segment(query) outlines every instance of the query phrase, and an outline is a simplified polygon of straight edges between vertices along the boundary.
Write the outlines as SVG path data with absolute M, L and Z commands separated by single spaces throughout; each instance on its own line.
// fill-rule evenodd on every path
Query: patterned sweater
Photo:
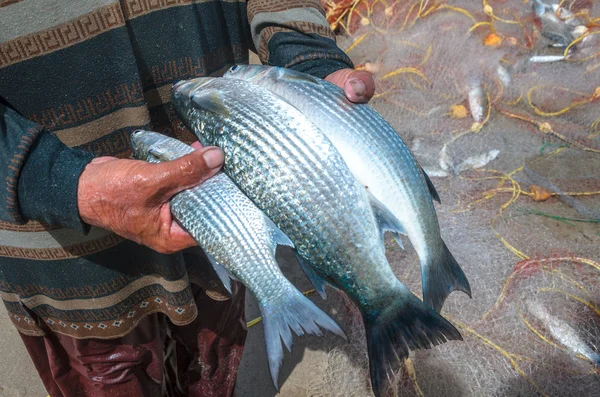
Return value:
M 195 306 L 189 285 L 192 281 L 204 287 L 212 299 L 229 299 L 209 268 L 201 266 L 202 256 L 198 249 L 172 255 L 163 255 L 102 229 L 90 227 L 81 221 L 77 208 L 77 185 L 79 176 L 92 157 L 103 155 L 130 157 L 130 133 L 138 127 L 158 131 L 189 141 L 194 137 L 177 118 L 169 101 L 170 86 L 178 80 L 221 73 L 234 63 L 247 63 L 250 49 L 256 52 L 263 63 L 293 68 L 323 77 L 341 68 L 353 67 L 350 60 L 337 46 L 318 0 L 305 1 L 295 0 L 81 0 L 74 2 L 55 0 L 0 0 L 0 185 L 0 294 L 17 329 L 27 335 L 42 335 L 41 320 L 55 332 L 79 338 L 112 338 L 127 334 L 141 318 L 152 312 L 163 312 L 176 324 L 189 324 L 202 309 Z

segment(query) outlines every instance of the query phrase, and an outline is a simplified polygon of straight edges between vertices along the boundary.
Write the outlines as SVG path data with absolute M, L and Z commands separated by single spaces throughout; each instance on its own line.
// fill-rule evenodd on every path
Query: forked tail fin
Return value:
M 263 319 L 264 335 L 266 345 L 269 368 L 275 388 L 279 390 L 277 381 L 279 371 L 283 358 L 282 339 L 289 352 L 292 347 L 292 329 L 299 337 L 305 333 L 322 336 L 319 326 L 346 339 L 346 335 L 337 323 L 305 296 L 300 293 L 291 283 L 283 298 L 259 305 Z
M 450 293 L 454 291 L 461 291 L 471 297 L 471 289 L 467 278 L 464 273 L 444 242 L 442 242 L 443 246 L 440 257 L 428 264 L 422 266 L 422 275 L 423 299 L 425 303 L 436 311 L 440 312 L 444 302 Z
M 426 349 L 450 340 L 462 340 L 460 333 L 454 326 L 440 315 L 425 305 L 404 287 L 394 296 L 382 303 L 380 311 L 376 309 L 370 314 L 362 313 L 366 332 L 372 388 L 376 397 L 383 397 L 405 358 L 409 356 L 409 350 Z

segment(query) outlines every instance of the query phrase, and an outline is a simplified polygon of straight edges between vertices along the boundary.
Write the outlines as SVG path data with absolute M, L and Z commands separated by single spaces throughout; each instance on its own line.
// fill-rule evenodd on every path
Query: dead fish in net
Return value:
M 575 38 L 572 33 L 570 23 L 565 23 L 565 21 L 558 17 L 556 13 L 558 6 L 548 5 L 539 0 L 535 0 L 532 5 L 535 14 L 539 19 L 542 25 L 541 34 L 556 45 L 563 47 L 567 47 Z
M 422 270 L 423 295 L 425 303 L 439 312 L 446 298 L 453 291 L 458 290 L 472 296 L 467 278 L 442 239 L 432 198 L 439 202 L 439 197 L 429 178 L 417 163 L 411 152 L 395 130 L 374 110 L 366 104 L 354 104 L 349 102 L 340 88 L 326 81 L 289 69 L 252 65 L 236 65 L 225 74 L 227 78 L 242 79 L 264 87 L 281 97 L 307 115 L 333 143 L 358 181 L 393 214 L 394 220 L 383 225 L 384 229 L 395 232 L 397 241 L 402 244 L 398 233 L 407 234 L 420 259 Z
M 373 389 L 378 396 L 383 395 L 393 375 L 410 349 L 428 348 L 448 340 L 463 339 L 454 326 L 414 296 L 396 277 L 386 260 L 383 238 L 383 229 L 400 230 L 393 216 L 356 181 L 336 149 L 311 121 L 297 109 L 264 88 L 242 80 L 217 78 L 199 78 L 175 84 L 172 94 L 172 102 L 178 114 L 204 145 L 215 145 L 223 148 L 225 155 L 224 171 L 236 184 L 294 242 L 300 263 L 313 280 L 320 278 L 343 290 L 360 307 L 366 331 Z M 268 343 L 275 343 L 277 335 L 266 335 Z
M 566 57 L 562 55 L 537 55 L 529 58 L 528 61 L 531 63 L 549 63 L 558 62 L 566 60 Z
M 600 366 L 600 354 L 596 353 L 592 348 L 585 343 L 574 328 L 564 321 L 550 314 L 543 305 L 535 301 L 527 301 L 526 305 L 528 309 L 544 326 L 550 333 L 554 339 L 574 354 L 578 354 L 584 357 L 590 361 L 596 366 Z
M 276 261 L 275 254 L 277 245 L 294 246 L 289 238 L 261 211 L 247 198 L 225 174 L 219 173 L 197 187 L 180 192 L 171 199 L 170 206 L 173 216 L 192 236 L 206 253 L 226 288 L 230 291 L 230 277 L 240 280 L 254 295 L 257 299 L 262 316 L 270 371 L 275 380 L 283 358 L 281 343 L 282 338 L 288 350 L 292 347 L 292 330 L 298 335 L 309 334 L 322 335 L 319 326 L 345 338 L 345 334 L 337 323 L 300 292 L 285 278 Z M 170 161 L 192 152 L 193 148 L 185 143 L 158 133 L 140 130 L 132 133 L 132 145 L 135 158 L 153 162 Z
M 500 65 L 498 65 L 496 69 L 496 74 L 498 77 L 503 86 L 506 87 L 510 86 L 512 79 L 510 72 L 507 69 Z
M 476 122 L 482 122 L 484 119 L 484 114 L 486 103 L 486 99 L 484 91 L 481 83 L 479 79 L 474 79 L 469 83 L 468 95 L 467 95 L 469 107 L 472 117 Z

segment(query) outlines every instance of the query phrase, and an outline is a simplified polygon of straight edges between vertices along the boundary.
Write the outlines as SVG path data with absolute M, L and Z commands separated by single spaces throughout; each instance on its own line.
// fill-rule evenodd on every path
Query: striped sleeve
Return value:
M 287 67 L 323 78 L 339 69 L 353 68 L 353 64 L 347 55 L 336 45 L 335 36 L 328 23 L 321 5 L 320 0 L 248 0 L 248 17 L 252 33 L 252 38 L 259 57 L 263 64 Z
M 67 147 L 53 134 L 45 130 L 39 125 L 28 120 L 13 109 L 0 96 L 0 187 L 0 220 L 20 224 L 32 219 L 45 224 L 68 227 L 85 232 L 90 228 L 80 219 L 77 203 L 77 193 L 79 177 L 86 165 L 93 158 L 91 154 Z

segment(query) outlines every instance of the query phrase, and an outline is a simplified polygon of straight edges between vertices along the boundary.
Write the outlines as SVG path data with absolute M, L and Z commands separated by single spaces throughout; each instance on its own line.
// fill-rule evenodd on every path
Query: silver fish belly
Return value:
M 278 95 L 307 115 L 331 141 L 339 151 L 355 177 L 394 215 L 404 229 L 419 256 L 422 268 L 422 279 L 425 303 L 439 312 L 447 296 L 454 290 L 462 290 L 470 296 L 470 286 L 464 274 L 441 238 L 439 226 L 431 195 L 439 201 L 439 197 L 429 179 L 417 163 L 412 154 L 397 133 L 380 115 L 367 105 L 350 103 L 340 88 L 326 81 L 287 69 L 253 65 L 236 65 L 226 73 L 225 78 L 242 79 L 266 88 Z
M 224 171 L 257 206 L 265 212 L 294 243 L 301 264 L 317 288 L 322 291 L 322 278 L 341 289 L 360 307 L 366 327 L 374 392 L 380 396 L 387 385 L 389 373 L 398 368 L 400 358 L 407 356 L 409 348 L 427 348 L 450 339 L 460 339 L 460 334 L 452 325 L 416 298 L 395 276 L 387 262 L 379 222 L 389 228 L 396 228 L 387 211 L 371 199 L 368 192 L 356 181 L 335 147 L 300 111 L 263 88 L 241 80 L 201 78 L 179 83 L 173 88 L 172 101 L 181 118 L 204 145 L 215 145 L 223 148 L 225 155 Z
M 198 186 L 178 193 L 170 200 L 171 212 L 175 218 L 203 248 L 227 288 L 229 281 L 228 272 L 241 282 L 256 296 L 263 317 L 269 365 L 275 386 L 278 372 L 283 356 L 280 337 L 289 349 L 292 343 L 291 328 L 299 335 L 303 334 L 302 328 L 308 333 L 322 335 L 317 325 L 344 337 L 343 332 L 339 326 L 291 284 L 282 273 L 275 259 L 275 251 L 278 244 L 293 246 L 292 242 L 249 200 L 225 174 L 219 173 Z M 192 152 L 193 148 L 173 138 L 149 131 L 136 131 L 132 136 L 132 144 L 135 157 L 152 162 L 170 161 Z

